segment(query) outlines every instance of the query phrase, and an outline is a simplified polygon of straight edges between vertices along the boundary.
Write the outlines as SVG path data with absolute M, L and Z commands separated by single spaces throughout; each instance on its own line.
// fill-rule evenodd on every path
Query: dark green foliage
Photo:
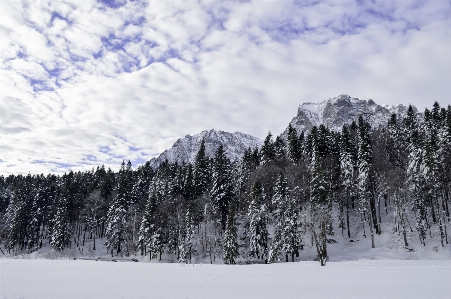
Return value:
M 220 220 L 223 231 L 225 228 L 229 206 L 234 198 L 234 189 L 233 187 L 231 163 L 229 159 L 225 154 L 224 149 L 222 145 L 220 145 L 216 152 L 213 164 L 213 184 L 212 188 L 210 192 L 211 203 L 213 210 L 214 214 L 218 214 Z
M 200 146 L 199 150 L 196 156 L 194 167 L 194 180 L 195 196 L 199 196 L 207 192 L 211 179 L 210 166 L 209 160 L 205 152 L 205 140 L 203 139 Z
M 273 138 L 271 133 L 270 131 L 264 141 L 264 143 L 262 147 L 260 152 L 261 162 L 263 165 L 267 164 L 271 161 L 273 161 L 276 155 L 276 152 Z
M 223 257 L 224 263 L 229 264 L 235 264 L 236 257 L 239 255 L 237 239 L 237 230 L 233 205 L 231 205 L 227 218 L 226 227 L 224 234 L 223 243 L 224 244 L 223 249 Z
M 319 261 L 324 265 L 328 258 L 327 244 L 333 243 L 334 226 L 351 240 L 371 234 L 372 246 L 378 243 L 373 240 L 382 232 L 393 231 L 392 240 L 400 250 L 415 250 L 414 237 L 423 244 L 439 240 L 442 246 L 449 242 L 451 186 L 451 105 L 444 109 L 436 102 L 430 111 L 426 109 L 423 120 L 411 105 L 404 120 L 398 115 L 392 115 L 386 128 L 372 130 L 363 116 L 337 133 L 322 125 L 313 127 L 309 133 L 297 132 L 290 125 L 286 141 L 269 133 L 261 149 L 247 149 L 239 161 L 229 161 L 223 146 L 219 146 L 212 160 L 206 156 L 205 141 L 201 142 L 194 163 L 163 163 L 154 169 L 147 163 L 133 170 L 130 163 L 123 163 L 118 173 L 102 166 L 83 172 L 70 172 L 61 176 L 53 175 L 22 175 L 0 176 L 0 242 L 13 254 L 28 253 L 48 244 L 59 251 L 84 245 L 85 241 L 102 238 L 108 248 L 117 254 L 134 254 L 139 250 L 152 258 L 163 255 L 185 262 L 192 260 L 191 256 L 209 258 L 212 263 L 221 256 L 226 263 L 233 264 L 239 255 L 244 258 L 251 257 L 276 262 L 280 253 L 285 253 L 285 260 L 294 259 L 301 249 L 301 238 L 316 247 Z

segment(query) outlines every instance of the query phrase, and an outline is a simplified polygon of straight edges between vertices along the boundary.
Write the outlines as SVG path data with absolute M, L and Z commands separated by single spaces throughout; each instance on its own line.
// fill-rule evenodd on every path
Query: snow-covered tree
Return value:
M 71 245 L 72 228 L 71 226 L 69 213 L 70 203 L 69 201 L 71 196 L 70 191 L 70 185 L 71 183 L 66 176 L 66 179 L 63 179 L 61 193 L 56 203 L 56 209 L 55 216 L 52 222 L 52 229 L 51 240 L 50 244 L 55 250 L 61 251 Z
M 131 163 L 129 161 L 126 167 L 124 161 L 122 164 L 118 176 L 119 177 L 116 189 L 116 195 L 108 211 L 107 219 L 106 240 L 105 244 L 109 250 L 115 249 L 117 254 L 121 253 L 124 249 L 128 251 L 127 244 L 128 233 L 127 229 L 129 220 L 130 190 L 131 192 Z
M 360 205 L 359 207 L 362 219 L 362 226 L 364 225 L 365 217 L 367 216 L 369 223 L 369 227 L 373 249 L 375 247 L 373 227 L 373 215 L 374 211 L 370 202 L 372 200 L 370 183 L 372 156 L 372 148 L 370 136 L 370 124 L 364 121 L 362 116 L 359 116 L 359 122 L 358 133 L 359 138 L 358 149 L 358 179 L 359 201 Z
M 214 214 L 219 214 L 222 229 L 224 230 L 225 228 L 229 206 L 232 201 L 234 197 L 234 189 L 231 170 L 231 163 L 229 159 L 225 154 L 224 149 L 221 144 L 217 149 L 213 163 L 213 185 L 210 194 L 211 203 L 213 210 Z
M 223 242 L 223 257 L 224 263 L 229 264 L 235 264 L 236 257 L 239 255 L 237 239 L 237 229 L 235 221 L 235 213 L 232 205 L 231 204 L 227 219 L 226 228 L 224 233 Z
M 300 225 L 299 216 L 296 198 L 290 194 L 288 187 L 288 183 L 283 172 L 281 172 L 276 183 L 275 192 L 273 199 L 273 203 L 274 209 L 273 213 L 274 219 L 274 236 L 268 260 L 270 264 L 276 260 L 278 251 L 281 250 L 285 251 L 286 259 L 288 263 L 288 255 L 291 255 L 292 261 L 294 261 L 294 255 L 298 254 L 301 244 L 301 239 L 299 235 L 299 229 Z
M 211 176 L 209 168 L 209 159 L 206 155 L 205 146 L 205 141 L 203 138 L 198 152 L 196 156 L 194 167 L 194 184 L 196 196 L 199 196 L 207 192 L 211 180 Z
M 325 266 L 328 258 L 327 249 L 327 235 L 331 222 L 331 204 L 327 184 L 325 177 L 325 171 L 319 153 L 315 138 L 313 140 L 313 149 L 311 165 L 310 199 L 310 206 L 308 227 L 312 235 L 317 251 L 317 257 L 321 264 L 321 266 Z
M 248 213 L 249 221 L 249 227 L 248 234 L 250 245 L 250 256 L 257 258 L 265 259 L 268 251 L 268 241 L 267 218 L 267 208 L 264 199 L 263 189 L 261 184 L 259 180 L 256 180 L 251 190 L 252 200 L 250 204 Z
M 264 143 L 261 149 L 260 153 L 261 159 L 261 163 L 264 165 L 269 163 L 269 162 L 274 160 L 276 154 L 275 151 L 274 141 L 271 133 L 270 131 L 264 141 Z
M 191 260 L 191 256 L 193 247 L 193 240 L 194 228 L 192 212 L 192 208 L 188 207 L 186 211 L 185 222 L 185 226 L 184 231 L 181 235 L 180 246 L 179 244 L 180 255 L 179 262 L 188 264 Z

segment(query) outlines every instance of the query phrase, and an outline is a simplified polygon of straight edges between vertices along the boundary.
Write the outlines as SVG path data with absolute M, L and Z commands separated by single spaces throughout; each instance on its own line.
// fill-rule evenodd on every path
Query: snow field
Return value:
M 83 260 L 0 259 L 0 298 L 5 299 L 97 298 L 261 298 L 332 298 L 336 299 L 347 298 L 385 298 L 432 299 L 451 298 L 451 260 L 366 260 L 343 262 L 329 262 L 326 267 L 320 267 L 318 262 L 281 263 L 269 265 L 213 265 L 207 264 L 185 265 L 162 263 L 81 261 Z

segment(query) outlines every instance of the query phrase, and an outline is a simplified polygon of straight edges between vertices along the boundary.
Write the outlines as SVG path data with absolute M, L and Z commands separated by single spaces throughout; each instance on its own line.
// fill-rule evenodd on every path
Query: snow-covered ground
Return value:
M 19 259 L 0 259 L 0 299 L 27 298 L 33 299 L 70 298 L 210 298 L 312 298 L 406 298 L 410 299 L 419 298 L 451 298 L 451 260 L 369 260 L 334 262 L 329 262 L 326 267 L 321 267 L 314 261 L 265 265 L 221 265 L 199 264 L 182 266 L 178 264 L 136 262 L 111 262 L 71 260 Z

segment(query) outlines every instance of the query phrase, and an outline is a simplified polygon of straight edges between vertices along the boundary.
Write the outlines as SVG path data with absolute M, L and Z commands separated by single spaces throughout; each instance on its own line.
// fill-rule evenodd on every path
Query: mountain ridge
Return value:
M 213 158 L 216 151 L 220 144 L 223 144 L 226 155 L 233 161 L 241 158 L 245 150 L 249 148 L 260 148 L 263 143 L 263 141 L 256 137 L 249 134 L 238 132 L 231 133 L 219 130 L 205 130 L 198 134 L 191 136 L 190 134 L 178 139 L 171 148 L 166 150 L 157 157 L 150 160 L 150 166 L 155 168 L 166 160 L 170 163 L 179 163 L 188 162 L 193 163 L 203 138 L 205 141 L 206 154 L 208 158 Z
M 363 115 L 373 128 L 378 129 L 386 126 L 392 113 L 396 113 L 400 118 L 404 118 L 407 113 L 408 107 L 401 104 L 395 105 L 382 105 L 376 104 L 372 99 L 362 100 L 344 94 L 316 103 L 310 102 L 306 102 L 300 105 L 296 116 L 291 121 L 290 123 L 297 131 L 299 135 L 301 131 L 309 132 L 313 126 L 325 125 L 330 129 L 336 131 L 341 131 L 343 124 L 349 124 L 357 120 L 360 115 Z M 197 153 L 202 140 L 205 139 L 206 153 L 209 158 L 213 158 L 216 151 L 220 144 L 223 144 L 227 156 L 233 161 L 241 158 L 247 148 L 260 148 L 263 143 L 262 140 L 252 135 L 239 132 L 231 133 L 219 130 L 211 130 L 205 130 L 198 134 L 191 136 L 190 134 L 178 139 L 171 148 L 166 150 L 157 157 L 153 158 L 149 161 L 152 167 L 157 167 L 166 160 L 171 163 L 194 162 Z M 286 141 L 288 134 L 288 127 L 279 135 Z M 419 118 L 423 118 L 414 105 L 413 108 Z
M 298 135 L 302 131 L 309 132 L 313 127 L 323 124 L 330 129 L 334 131 L 341 131 L 344 124 L 348 125 L 357 120 L 360 115 L 364 116 L 366 120 L 370 123 L 373 129 L 379 129 L 386 126 L 390 117 L 393 113 L 397 114 L 399 118 L 404 118 L 407 113 L 408 107 L 401 104 L 395 105 L 380 105 L 375 103 L 372 99 L 362 100 L 343 94 L 336 97 L 316 103 L 308 102 L 304 103 L 299 106 L 297 114 L 289 124 L 298 131 Z M 288 126 L 281 135 L 286 141 L 288 134 Z M 415 106 L 412 106 L 419 117 L 423 116 L 418 111 Z

